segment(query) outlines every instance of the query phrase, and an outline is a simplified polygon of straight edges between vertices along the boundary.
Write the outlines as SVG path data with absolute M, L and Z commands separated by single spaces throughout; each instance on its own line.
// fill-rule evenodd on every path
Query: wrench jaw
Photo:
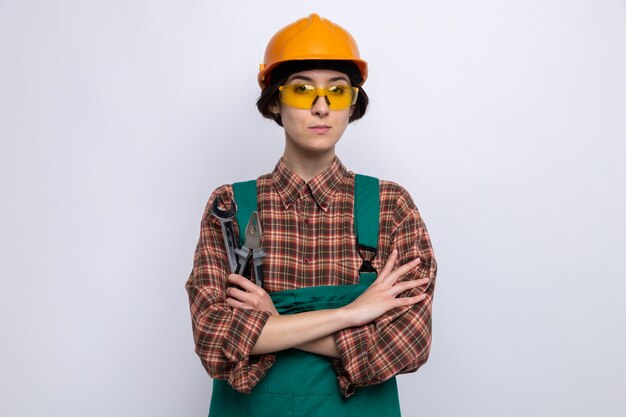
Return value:
M 219 219 L 225 221 L 234 219 L 237 212 L 237 206 L 236 202 L 233 198 L 229 207 L 227 210 L 220 209 L 220 205 L 224 207 L 223 199 L 218 195 L 214 200 L 211 207 L 211 213 Z

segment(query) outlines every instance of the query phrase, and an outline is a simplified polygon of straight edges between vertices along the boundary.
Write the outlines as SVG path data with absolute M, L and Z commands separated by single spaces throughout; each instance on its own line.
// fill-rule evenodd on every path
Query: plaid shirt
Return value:
M 281 159 L 273 172 L 257 179 L 258 206 L 263 232 L 265 290 L 269 292 L 323 285 L 342 285 L 358 283 L 358 271 L 362 261 L 357 249 L 353 218 L 354 173 L 348 172 L 336 157 L 332 166 L 308 182 L 290 172 Z M 355 387 L 381 383 L 397 374 L 416 371 L 428 358 L 431 339 L 431 316 L 436 264 L 427 230 L 409 194 L 401 187 L 391 182 L 380 181 L 380 229 L 378 253 L 371 264 L 380 272 L 393 248 L 399 249 L 399 265 L 420 256 L 422 264 L 402 279 L 431 278 L 425 300 L 413 306 L 393 309 L 370 324 L 341 330 L 333 335 L 340 358 L 332 360 L 343 396 L 351 396 Z M 232 198 L 232 186 L 224 185 L 215 190 L 209 200 L 202 219 L 200 237 L 195 253 L 193 270 L 185 286 L 189 296 L 196 351 L 210 376 L 219 379 L 227 379 L 231 386 L 240 392 L 249 393 L 268 371 L 276 359 L 274 354 L 249 355 L 270 313 L 229 307 L 225 300 L 229 268 L 219 221 L 210 212 L 211 203 L 219 195 L 227 206 Z

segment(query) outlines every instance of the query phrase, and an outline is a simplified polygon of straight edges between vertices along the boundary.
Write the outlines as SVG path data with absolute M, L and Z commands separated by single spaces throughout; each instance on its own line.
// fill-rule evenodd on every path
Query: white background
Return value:
M 399 377 L 404 415 L 443 417 L 476 416 L 626 416 L 626 313 L 623 300 L 626 289 L 626 169 L 626 2 L 614 0 L 528 1 L 277 1 L 273 2 L 140 0 L 58 1 L 0 0 L 0 393 L 0 417 L 71 416 L 206 416 L 211 383 L 194 352 L 184 283 L 190 271 L 204 205 L 212 189 L 221 184 L 253 178 L 272 169 L 283 149 L 282 130 L 258 116 L 256 75 L 267 41 L 281 27 L 316 10 L 352 32 L 371 67 L 365 88 L 372 100 L 367 116 L 347 129 L 337 152 L 350 170 L 395 181 L 409 189 L 429 226 L 440 267 L 434 308 L 434 338 L 430 361 L 415 374 Z

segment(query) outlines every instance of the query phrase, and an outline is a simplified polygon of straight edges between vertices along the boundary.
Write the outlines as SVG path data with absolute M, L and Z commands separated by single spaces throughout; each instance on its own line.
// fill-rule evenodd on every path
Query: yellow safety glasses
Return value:
M 280 101 L 289 106 L 301 109 L 311 109 L 320 97 L 324 97 L 330 109 L 335 110 L 345 109 L 356 103 L 359 89 L 355 87 L 340 85 L 336 85 L 325 88 L 317 88 L 313 86 L 304 84 L 295 84 L 291 85 L 284 85 L 279 87 Z

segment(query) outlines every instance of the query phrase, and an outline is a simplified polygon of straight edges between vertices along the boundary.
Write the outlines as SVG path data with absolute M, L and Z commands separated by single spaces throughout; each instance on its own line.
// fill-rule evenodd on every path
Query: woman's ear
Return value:
M 275 115 L 279 115 L 280 113 L 280 105 L 277 103 L 268 106 L 269 111 Z

